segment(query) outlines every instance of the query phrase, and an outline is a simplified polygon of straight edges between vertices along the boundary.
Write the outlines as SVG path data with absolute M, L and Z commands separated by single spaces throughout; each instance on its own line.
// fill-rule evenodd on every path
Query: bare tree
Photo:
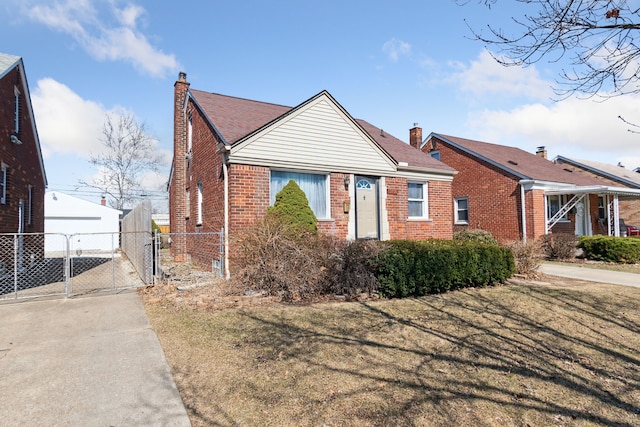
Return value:
M 141 189 L 141 180 L 143 175 L 148 172 L 157 172 L 162 163 L 160 156 L 156 152 L 156 140 L 148 134 L 144 123 L 138 122 L 134 115 L 130 113 L 115 116 L 108 113 L 103 126 L 101 142 L 103 147 L 102 154 L 90 157 L 90 163 L 98 168 L 98 174 L 91 182 L 81 181 L 81 184 L 99 189 L 110 198 L 109 202 L 114 208 L 121 209 L 136 199 L 136 192 Z
M 487 34 L 470 27 L 476 39 L 487 44 L 490 50 L 493 46 L 498 50 L 491 55 L 501 64 L 507 66 L 528 66 L 544 59 L 552 63 L 568 60 L 569 68 L 561 71 L 555 88 L 557 95 L 564 97 L 572 94 L 607 97 L 640 92 L 639 82 L 640 78 L 640 40 L 636 40 L 640 26 L 640 9 L 633 8 L 624 0 L 516 0 L 522 4 L 523 16 L 511 18 L 518 29 L 513 35 L 506 34 L 500 27 L 489 25 Z M 477 0 L 490 8 L 499 0 Z M 458 3 L 467 3 L 471 0 L 459 0 Z

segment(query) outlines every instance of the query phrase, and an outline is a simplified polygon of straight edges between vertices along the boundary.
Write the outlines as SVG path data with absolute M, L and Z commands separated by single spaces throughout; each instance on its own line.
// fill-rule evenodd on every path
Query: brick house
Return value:
M 185 73 L 181 73 L 174 87 L 174 155 L 169 184 L 170 225 L 172 233 L 225 230 L 225 272 L 229 276 L 229 243 L 235 233 L 263 217 L 280 189 L 292 178 L 305 192 L 318 221 L 319 230 L 342 239 L 397 239 L 452 238 L 451 184 L 455 170 L 363 120 L 355 120 L 328 92 L 322 91 L 294 108 L 190 89 Z M 172 244 L 173 255 L 180 259 L 197 257 L 197 248 L 190 248 L 187 240 L 174 238 Z M 422 138 L 422 130 L 416 126 L 409 133 L 416 146 Z
M 633 170 L 626 169 L 622 164 L 615 165 L 599 162 L 572 158 L 561 156 L 557 156 L 553 161 L 574 172 L 586 174 L 600 180 L 604 185 L 619 186 L 639 190 L 640 188 L 640 167 Z M 636 195 L 618 195 L 619 213 L 621 224 L 632 225 L 640 228 L 640 198 Z M 599 219 L 602 232 L 606 234 L 606 228 L 605 226 L 607 206 L 612 206 L 614 201 L 610 196 L 602 195 L 599 201 Z M 626 227 L 620 226 L 621 233 L 626 232 Z
M 47 183 L 43 160 L 31 102 L 29 90 L 22 58 L 0 53 L 0 227 L 0 233 L 44 233 L 44 196 Z
M 640 190 L 621 187 L 587 174 L 579 173 L 548 160 L 544 147 L 539 147 L 536 155 L 517 148 L 434 133 L 430 133 L 420 146 L 421 150 L 455 168 L 458 172 L 452 184 L 454 223 L 454 232 L 470 228 L 490 231 L 499 241 L 535 239 L 550 233 L 559 233 L 581 235 L 604 234 L 619 235 L 619 218 L 618 201 L 620 197 L 640 197 Z M 598 204 L 608 200 L 608 209 Z M 606 216 L 603 226 L 602 215 Z

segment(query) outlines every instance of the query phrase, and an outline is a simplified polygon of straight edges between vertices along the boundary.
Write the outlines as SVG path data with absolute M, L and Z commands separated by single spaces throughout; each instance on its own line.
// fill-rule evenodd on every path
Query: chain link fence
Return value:
M 153 280 L 150 275 L 140 275 L 120 248 L 122 239 L 132 238 L 124 233 L 88 233 L 68 235 L 36 233 L 37 234 L 0 234 L 0 300 L 14 299 L 54 295 L 72 296 L 108 290 L 124 289 L 141 286 Z M 152 271 L 152 247 L 149 243 L 146 248 L 149 267 L 145 270 Z M 149 232 L 148 241 L 152 241 Z
M 224 242 L 224 229 L 219 232 L 173 233 L 156 233 L 154 238 L 155 242 L 155 265 L 156 277 L 165 282 L 170 281 L 179 285 L 193 285 L 224 277 L 225 273 L 224 255 L 225 251 Z M 175 244 L 180 244 L 183 250 L 175 250 Z

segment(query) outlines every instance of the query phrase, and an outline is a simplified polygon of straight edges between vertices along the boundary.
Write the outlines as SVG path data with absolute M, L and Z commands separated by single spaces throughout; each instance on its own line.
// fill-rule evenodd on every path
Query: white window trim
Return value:
M 408 197 L 407 204 L 412 201 L 418 201 L 422 203 L 422 216 L 412 216 L 408 215 L 408 219 L 418 219 L 423 220 L 429 218 L 428 199 L 428 183 L 424 182 L 408 181 L 407 186 L 408 189 L 409 184 L 414 184 L 422 186 L 422 199 L 412 199 Z
M 198 192 L 197 197 L 197 220 L 196 224 L 198 225 L 202 225 L 203 221 L 203 185 L 200 181 L 197 185 Z
M 7 202 L 7 183 L 8 167 L 9 166 L 2 162 L 0 172 L 0 177 L 2 188 L 2 189 L 0 193 L 0 204 L 6 204 Z
M 193 141 L 193 125 L 192 114 L 190 111 L 188 115 L 187 128 L 187 152 L 189 155 L 192 151 Z
M 468 225 L 469 223 L 468 216 L 469 218 L 469 204 L 468 197 L 456 197 L 458 198 L 454 198 L 454 211 L 455 219 L 454 223 L 457 225 Z M 461 220 L 459 217 L 459 201 L 461 201 L 462 200 L 466 200 L 467 204 L 466 213 L 467 211 L 467 220 Z
M 191 203 L 190 190 L 188 187 L 185 191 L 185 200 L 186 208 L 185 219 L 189 219 L 190 218 L 191 206 L 190 207 Z
M 319 221 L 328 221 L 333 220 L 331 210 L 331 180 L 330 173 L 302 170 L 290 169 L 270 168 L 269 185 L 269 200 L 271 200 L 271 172 L 286 172 L 306 174 L 313 175 L 321 175 L 325 177 L 325 189 L 326 197 L 325 195 L 326 204 L 325 211 L 327 216 L 323 217 L 317 217 L 316 219 Z
M 558 197 L 559 199 L 559 209 L 562 209 L 567 203 L 567 195 L 562 194 L 560 195 L 547 195 L 546 198 L 545 203 L 546 203 L 548 220 L 552 218 L 553 215 L 551 215 L 550 208 L 551 205 L 550 200 L 553 196 L 553 198 Z M 564 216 L 559 219 L 558 222 L 568 222 L 570 221 L 568 217 L 568 211 Z

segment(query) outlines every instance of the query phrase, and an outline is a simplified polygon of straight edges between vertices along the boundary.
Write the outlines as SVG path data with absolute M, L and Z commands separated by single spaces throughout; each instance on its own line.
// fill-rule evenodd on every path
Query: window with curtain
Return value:
M 327 203 L 328 205 L 327 190 L 327 175 L 292 172 L 276 171 L 271 171 L 270 188 L 270 205 L 273 205 L 277 194 L 290 180 L 294 180 L 306 195 L 309 205 L 317 218 L 329 218 Z
M 428 216 L 426 198 L 427 193 L 426 188 L 426 184 L 420 183 L 408 182 L 408 217 L 416 217 L 425 218 Z

